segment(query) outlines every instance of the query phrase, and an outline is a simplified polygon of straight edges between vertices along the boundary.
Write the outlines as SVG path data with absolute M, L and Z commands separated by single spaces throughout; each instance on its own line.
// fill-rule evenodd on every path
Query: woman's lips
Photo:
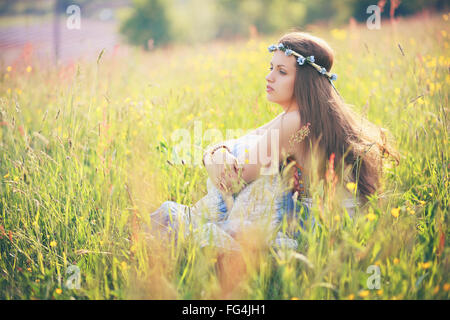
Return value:
M 266 88 L 266 92 L 270 92 L 274 90 L 272 87 L 268 86 Z

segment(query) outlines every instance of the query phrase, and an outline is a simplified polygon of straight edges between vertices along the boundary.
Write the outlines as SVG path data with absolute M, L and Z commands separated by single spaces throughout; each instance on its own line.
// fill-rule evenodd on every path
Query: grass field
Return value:
M 380 30 L 368 30 L 365 25 L 330 30 L 313 26 L 308 31 L 327 40 L 335 51 L 334 71 L 339 77 L 335 85 L 347 102 L 374 123 L 389 130 L 396 139 L 401 158 L 398 166 L 386 164 L 382 192 L 352 219 L 341 210 L 315 207 L 312 213 L 323 225 L 314 232 L 308 228 L 300 235 L 298 252 L 255 245 L 247 246 L 240 257 L 221 254 L 213 248 L 201 248 L 189 238 L 159 242 L 146 239 L 140 227 L 149 220 L 148 215 L 168 199 L 191 206 L 205 194 L 207 173 L 202 166 L 195 166 L 187 154 L 185 165 L 169 162 L 175 144 L 170 135 L 177 129 L 187 129 L 194 137 L 194 125 L 201 125 L 203 130 L 217 128 L 225 135 L 225 129 L 250 129 L 262 125 L 282 111 L 280 106 L 268 102 L 265 97 L 265 80 L 271 57 L 266 48 L 279 37 L 261 37 L 246 41 L 220 42 L 145 52 L 134 50 L 99 55 L 99 59 L 54 67 L 32 60 L 2 68 L 0 74 L 0 299 L 7 299 L 428 299 L 449 299 L 449 293 L 449 155 L 448 146 L 450 66 L 449 47 L 449 14 L 402 20 L 394 26 L 384 20 Z M 368 282 L 373 273 L 377 269 L 381 277 L 379 288 L 368 288 Z M 192 140 L 192 154 L 211 142 Z M 66 283 L 78 275 L 80 286 L 68 288 Z M 327 200 L 314 195 L 319 203 Z

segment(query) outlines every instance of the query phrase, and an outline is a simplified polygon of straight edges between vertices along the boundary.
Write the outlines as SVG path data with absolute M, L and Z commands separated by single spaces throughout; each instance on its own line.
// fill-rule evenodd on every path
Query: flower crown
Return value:
M 280 50 L 286 53 L 284 54 L 287 56 L 293 55 L 297 57 L 297 63 L 300 65 L 304 65 L 305 61 L 306 62 L 316 69 L 319 73 L 325 75 L 329 80 L 333 87 L 334 87 L 333 81 L 337 80 L 337 75 L 333 73 L 327 72 L 326 68 L 320 66 L 315 63 L 315 60 L 313 55 L 310 56 L 305 58 L 305 57 L 298 53 L 292 50 L 287 48 L 281 43 L 277 45 L 272 45 L 268 47 L 269 52 L 273 52 L 277 50 Z

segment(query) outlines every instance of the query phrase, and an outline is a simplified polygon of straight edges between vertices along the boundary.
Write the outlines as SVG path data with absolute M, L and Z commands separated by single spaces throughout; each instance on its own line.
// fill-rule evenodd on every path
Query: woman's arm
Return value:
M 234 203 L 233 199 L 232 194 L 236 192 L 234 185 L 228 185 L 225 183 L 232 181 L 239 181 L 237 174 L 237 160 L 226 148 L 221 148 L 216 151 L 211 155 L 207 155 L 207 159 L 205 159 L 205 167 L 207 171 L 212 182 L 220 192 L 228 210 L 232 210 L 231 209 Z M 223 178 L 226 175 L 228 175 L 228 179 Z
M 272 126 L 263 133 L 257 143 L 251 147 L 242 156 L 238 157 L 238 175 L 242 178 L 245 183 L 249 183 L 255 180 L 261 175 L 269 175 L 278 172 L 280 162 L 284 160 L 287 156 L 291 155 L 293 151 L 289 140 L 300 128 L 300 116 L 298 112 L 289 112 L 291 113 L 281 115 L 271 122 Z
M 278 171 L 278 167 L 280 162 L 291 153 L 291 147 L 289 144 L 289 140 L 292 135 L 300 129 L 300 116 L 298 112 L 292 112 L 286 115 L 284 112 L 270 122 L 256 130 L 261 130 L 261 136 L 257 143 L 241 156 L 237 158 L 224 149 L 220 149 L 214 153 L 210 159 L 211 163 L 205 165 L 207 171 L 214 185 L 221 191 L 226 194 L 237 193 L 247 184 L 255 180 L 262 174 L 272 174 Z M 228 170 L 225 164 L 228 163 Z
M 223 191 L 227 191 L 224 179 L 224 175 L 228 174 L 232 174 L 237 171 L 237 158 L 225 148 L 219 148 L 212 153 L 210 152 L 205 154 L 204 161 L 205 168 L 208 173 L 211 180 L 216 187 Z

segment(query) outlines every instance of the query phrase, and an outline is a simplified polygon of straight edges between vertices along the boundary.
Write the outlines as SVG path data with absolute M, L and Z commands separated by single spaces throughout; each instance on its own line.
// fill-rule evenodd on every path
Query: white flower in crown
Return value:
M 315 59 L 313 55 L 310 56 L 306 58 L 309 62 L 314 63 L 315 61 Z
M 305 62 L 305 58 L 301 56 L 299 57 L 298 57 L 297 61 L 299 65 L 303 65 Z
M 273 51 L 277 50 L 277 46 L 273 45 L 272 45 L 268 47 L 269 52 L 273 52 Z

